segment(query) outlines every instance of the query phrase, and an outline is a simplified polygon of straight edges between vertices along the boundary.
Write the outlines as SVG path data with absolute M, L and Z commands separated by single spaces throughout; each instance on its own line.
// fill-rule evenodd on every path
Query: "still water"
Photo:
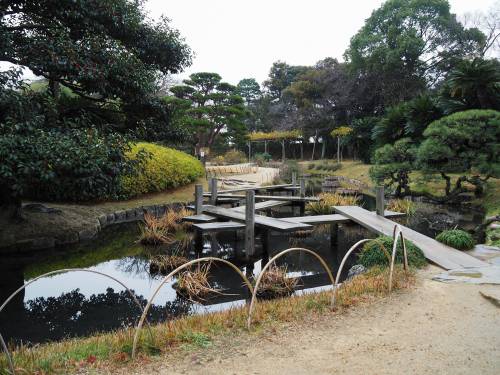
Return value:
M 140 313 L 139 308 L 123 287 L 111 280 L 101 276 L 85 272 L 69 272 L 42 278 L 29 286 L 14 299 L 0 315 L 0 331 L 6 340 L 21 343 L 30 344 L 90 334 L 134 325 Z M 62 248 L 40 254 L 3 257 L 0 266 L 0 302 L 4 301 L 12 292 L 27 282 L 47 272 L 64 268 L 82 268 L 102 272 L 114 277 L 132 289 L 143 306 L 161 281 L 163 276 L 149 273 L 149 260 L 152 255 L 172 252 L 173 247 L 152 248 L 142 246 L 136 243 L 139 232 L 138 223 L 106 228 L 97 240 L 76 246 Z M 202 253 L 196 252 L 190 243 L 184 251 L 184 255 L 191 259 L 203 256 L 217 256 L 232 262 L 251 278 L 259 273 L 263 262 L 280 251 L 292 247 L 304 247 L 315 251 L 324 258 L 331 270 L 335 272 L 343 256 L 350 246 L 362 238 L 374 237 L 371 233 L 354 224 L 340 225 L 338 243 L 331 244 L 329 226 L 319 226 L 311 233 L 299 236 L 271 232 L 268 255 L 262 254 L 259 232 L 256 236 L 256 256 L 246 261 L 243 250 L 244 242 L 241 234 L 223 233 L 205 235 Z M 185 315 L 217 311 L 244 304 L 248 294 L 239 276 L 227 266 L 212 264 L 210 271 L 211 283 L 224 293 L 198 304 L 179 296 L 175 289 L 176 278 L 164 285 L 155 300 L 148 319 L 152 322 L 163 321 Z M 419 204 L 416 215 L 399 221 L 422 233 L 432 236 L 444 229 L 456 227 L 470 230 L 484 217 L 479 213 L 473 213 L 427 204 Z M 286 265 L 290 277 L 299 277 L 299 289 L 308 291 L 327 287 L 329 281 L 319 263 L 309 255 L 301 253 L 293 253 L 277 261 L 279 265 Z M 273 212 L 273 217 L 298 216 L 298 208 L 282 207 Z M 364 208 L 373 209 L 374 203 L 372 197 L 363 198 Z M 351 257 L 350 265 L 355 264 L 355 257 Z

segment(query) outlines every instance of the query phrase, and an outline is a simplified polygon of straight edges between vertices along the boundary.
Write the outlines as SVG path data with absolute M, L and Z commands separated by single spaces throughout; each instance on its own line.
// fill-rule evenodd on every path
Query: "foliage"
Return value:
M 465 231 L 457 229 L 447 230 L 442 232 L 436 236 L 436 240 L 444 244 L 460 250 L 469 250 L 473 248 L 475 244 L 475 242 L 471 234 Z
M 416 210 L 415 204 L 413 201 L 404 199 L 392 199 L 387 202 L 386 206 L 386 210 L 388 210 L 396 212 L 404 213 L 408 216 L 411 216 L 415 214 Z
M 370 81 L 372 86 L 371 95 L 375 96 L 384 105 L 394 104 L 411 98 L 423 90 L 427 84 L 436 82 L 456 59 L 463 58 L 480 51 L 485 37 L 478 29 L 465 29 L 457 20 L 455 15 L 450 12 L 450 6 L 447 0 L 388 0 L 372 13 L 361 29 L 351 40 L 350 45 L 344 56 L 351 64 L 351 68 L 361 76 Z
M 456 195 L 464 191 L 462 183 L 467 182 L 475 186 L 475 192 L 479 197 L 483 192 L 483 184 L 491 177 L 500 177 L 500 112 L 489 110 L 470 110 L 459 112 L 442 118 L 430 124 L 424 133 L 425 139 L 418 150 L 418 165 L 426 173 L 440 173 L 447 183 L 446 190 L 446 196 Z M 450 178 L 447 173 L 457 173 L 461 175 L 452 191 Z
M 302 133 L 298 130 L 282 131 L 278 131 L 267 132 L 269 133 L 261 132 L 256 132 L 249 134 L 249 139 L 252 141 L 262 141 L 266 140 L 270 141 L 293 140 L 302 138 Z
M 0 90 L 0 158 L 2 162 L 0 166 L 0 205 L 25 198 L 48 200 L 86 201 L 95 199 L 116 198 L 119 193 L 119 179 L 123 173 L 132 173 L 135 163 L 128 161 L 124 154 L 128 148 L 126 140 L 120 135 L 105 132 L 94 127 L 87 116 L 76 113 L 72 117 L 68 116 L 62 118 L 58 116 L 58 104 L 46 93 L 21 92 L 18 72 L 10 71 L 1 75 Z
M 275 61 L 272 66 L 269 73 L 269 78 L 264 82 L 264 86 L 269 94 L 270 98 L 276 99 L 280 98 L 284 89 L 297 79 L 301 74 L 305 72 L 308 68 L 303 66 L 291 66 L 284 62 L 280 61 Z
M 244 106 L 242 97 L 238 95 L 236 87 L 222 81 L 222 78 L 216 73 L 203 72 L 191 74 L 189 79 L 183 81 L 184 85 L 175 86 L 170 89 L 174 94 L 178 100 L 174 101 L 181 110 L 187 107 L 184 112 L 184 121 L 187 125 L 193 136 L 196 149 L 196 155 L 200 155 L 201 148 L 210 148 L 223 129 L 227 135 L 234 137 L 239 137 L 244 130 L 244 125 L 243 120 L 246 115 L 246 111 Z
M 417 150 L 415 146 L 409 138 L 404 138 L 397 141 L 392 145 L 388 144 L 376 150 L 373 160 L 375 165 L 370 168 L 370 176 L 374 182 L 383 183 L 385 186 L 394 190 L 394 194 L 398 197 L 410 192 L 409 179 L 409 174 L 414 168 L 414 163 Z
M 448 114 L 469 109 L 491 109 L 500 110 L 500 63 L 496 60 L 487 60 L 476 58 L 472 60 L 463 60 L 451 70 L 446 79 L 441 95 L 441 104 Z
M 394 242 L 392 238 L 387 236 L 381 236 L 371 241 L 366 243 L 358 255 L 358 263 L 359 263 L 368 268 L 375 266 L 389 266 Z M 420 268 L 424 267 L 427 263 L 426 259 L 423 253 L 419 248 L 409 241 L 405 240 L 405 243 L 407 251 L 408 264 L 413 267 Z M 396 253 L 395 263 L 403 263 L 403 246 L 400 240 L 398 242 Z
M 351 127 L 347 126 L 340 126 L 331 131 L 331 133 L 330 133 L 332 137 L 345 137 L 351 134 L 353 130 L 352 129 Z
M 195 158 L 180 151 L 145 142 L 140 142 L 132 145 L 131 150 L 127 152 L 127 158 L 134 160 L 144 154 L 149 155 L 141 163 L 141 169 L 137 175 L 127 175 L 122 177 L 122 191 L 123 195 L 130 197 L 148 193 L 162 191 L 184 185 L 195 181 L 198 177 L 203 176 L 204 172 L 202 164 Z
M 337 193 L 322 193 L 317 196 L 321 199 L 317 202 L 309 202 L 306 206 L 306 211 L 311 214 L 318 215 L 332 214 L 335 212 L 332 206 L 348 206 L 359 205 L 360 197 L 353 195 L 345 195 Z
M 260 98 L 262 94 L 260 86 L 254 78 L 247 78 L 239 81 L 236 87 L 238 95 L 242 97 L 247 105 L 251 105 L 255 101 Z
M 241 151 L 237 150 L 229 150 L 223 155 L 219 155 L 212 159 L 211 162 L 216 165 L 220 165 L 237 164 L 244 163 L 247 161 L 247 157 L 245 153 Z
M 272 156 L 268 153 L 258 153 L 254 155 L 254 159 L 258 166 L 262 166 L 267 162 L 269 162 L 272 158 Z

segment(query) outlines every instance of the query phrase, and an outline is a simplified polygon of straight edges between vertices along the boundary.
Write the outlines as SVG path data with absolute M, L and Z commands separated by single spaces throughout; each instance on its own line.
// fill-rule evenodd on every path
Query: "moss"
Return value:
M 358 262 L 368 268 L 375 266 L 388 266 L 390 263 L 388 257 L 383 249 L 385 249 L 389 255 L 392 253 L 393 243 L 393 238 L 385 236 L 380 236 L 374 240 L 366 243 L 358 255 Z M 426 259 L 423 253 L 419 248 L 409 241 L 405 240 L 409 265 L 418 268 L 424 267 L 427 263 Z M 403 247 L 401 242 L 398 242 L 398 246 L 396 252 L 396 256 L 395 263 L 403 263 Z
M 460 250 L 469 250 L 473 248 L 475 244 L 475 242 L 471 234 L 462 230 L 455 229 L 453 230 L 448 230 L 442 232 L 436 236 L 436 240 L 444 244 Z
M 150 155 L 141 163 L 141 172 L 136 175 L 130 175 L 122 177 L 122 194 L 127 197 L 137 196 L 143 194 L 162 191 L 191 183 L 204 174 L 204 170 L 202 164 L 195 158 L 183 152 L 169 148 L 149 143 L 141 142 L 133 145 L 131 151 L 126 155 L 133 160 L 140 154 L 145 152 Z

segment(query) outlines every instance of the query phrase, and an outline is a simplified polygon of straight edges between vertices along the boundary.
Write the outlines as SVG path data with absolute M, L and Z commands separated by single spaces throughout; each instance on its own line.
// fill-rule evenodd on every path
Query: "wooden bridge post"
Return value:
M 330 224 L 330 242 L 331 250 L 337 249 L 338 241 L 338 224 L 334 223 L 335 224 Z
M 306 193 L 306 187 L 305 180 L 306 179 L 302 178 L 299 180 L 300 184 L 300 190 L 299 190 L 301 199 L 302 198 L 304 198 Z M 305 201 L 301 201 L 300 204 L 300 216 L 303 216 L 305 213 Z
M 217 180 L 216 178 L 212 178 L 210 181 L 210 193 L 211 191 L 210 200 L 210 204 L 216 206 L 217 202 Z
M 203 198 L 203 185 L 199 184 L 196 184 L 195 187 L 195 214 L 198 215 L 202 214 Z
M 291 182 L 292 186 L 296 186 L 297 184 L 297 174 L 296 172 L 292 172 L 292 180 Z
M 382 186 L 377 186 L 376 189 L 376 211 L 377 215 L 384 216 L 385 206 L 384 187 Z
M 245 250 L 247 258 L 254 255 L 255 249 L 255 192 L 252 190 L 246 192 L 245 220 Z

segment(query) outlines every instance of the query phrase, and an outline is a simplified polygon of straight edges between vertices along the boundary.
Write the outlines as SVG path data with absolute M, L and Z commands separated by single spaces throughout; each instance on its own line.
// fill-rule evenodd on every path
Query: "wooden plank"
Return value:
M 257 200 L 276 200 L 294 202 L 311 202 L 311 201 L 315 202 L 321 199 L 317 197 L 309 197 L 287 196 L 282 196 L 278 195 L 274 196 L 268 195 L 256 195 L 255 198 Z M 219 194 L 218 197 L 221 198 L 232 198 L 245 199 L 245 195 L 227 194 L 222 194 L 224 195 Z M 209 194 L 204 194 L 205 196 L 209 196 Z
M 270 200 L 268 201 L 260 202 L 255 204 L 255 211 L 263 210 L 268 209 L 274 207 L 283 206 L 289 204 L 289 202 L 283 201 Z M 238 212 L 245 212 L 245 206 L 239 206 L 241 207 L 231 208 L 230 210 Z
M 196 215 L 198 215 L 202 214 L 203 198 L 203 185 L 199 184 L 196 184 L 195 187 L 195 211 Z
M 279 218 L 289 222 L 302 223 L 314 225 L 324 224 L 337 223 L 343 223 L 352 221 L 344 215 L 338 214 L 333 214 L 329 215 L 303 216 L 295 217 Z
M 192 226 L 202 231 L 211 232 L 231 231 L 233 230 L 244 229 L 246 225 L 241 223 L 230 221 L 226 222 L 222 222 L 204 223 L 196 223 Z
M 216 217 L 204 214 L 200 214 L 198 215 L 187 216 L 183 218 L 182 219 L 182 220 L 187 222 L 202 223 L 213 222 L 217 220 Z
M 220 194 L 226 194 L 238 192 L 254 191 L 265 190 L 283 189 L 292 186 L 291 184 L 283 184 L 279 185 L 260 186 L 248 187 L 243 187 L 234 189 L 230 189 L 220 190 L 217 192 Z
M 404 237 L 412 242 L 422 250 L 427 259 L 445 269 L 452 269 L 466 267 L 479 267 L 488 265 L 489 264 L 462 252 L 452 248 L 422 234 L 400 224 Z M 335 206 L 335 211 L 349 218 L 368 229 L 383 235 L 392 236 L 394 227 L 396 223 L 382 216 L 364 209 L 358 206 Z
M 278 231 L 286 232 L 312 228 L 312 226 L 307 224 L 299 223 L 294 223 L 282 220 L 264 216 L 260 215 L 255 215 L 255 225 L 267 228 Z M 207 205 L 203 205 L 203 211 L 209 214 L 214 216 L 241 222 L 245 222 L 245 213 L 236 212 L 230 209 Z

